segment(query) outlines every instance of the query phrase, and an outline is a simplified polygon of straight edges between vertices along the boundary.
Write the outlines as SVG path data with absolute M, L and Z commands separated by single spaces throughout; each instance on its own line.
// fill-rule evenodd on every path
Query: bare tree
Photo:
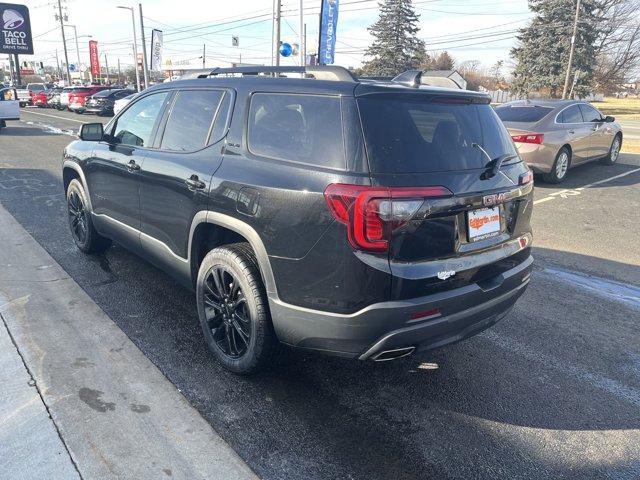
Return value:
M 611 93 L 619 89 L 619 85 L 630 79 L 635 75 L 640 75 L 640 2 L 636 0 L 600 0 L 596 15 L 598 19 L 597 26 L 599 33 L 595 47 L 597 63 L 594 73 L 595 88 L 605 93 Z

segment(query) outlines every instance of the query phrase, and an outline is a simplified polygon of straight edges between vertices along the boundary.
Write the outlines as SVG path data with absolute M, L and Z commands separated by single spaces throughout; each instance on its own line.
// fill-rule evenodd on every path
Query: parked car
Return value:
M 86 100 L 84 112 L 89 113 L 94 113 L 98 115 L 114 115 L 114 106 L 115 102 L 136 93 L 130 90 L 120 89 L 114 89 L 112 90 L 103 90 L 92 95 Z
M 142 92 L 104 128 L 101 123 L 83 124 L 78 139 L 64 150 L 63 175 L 71 234 L 81 252 L 102 252 L 115 240 L 175 276 L 185 286 L 195 290 L 199 318 L 207 344 L 218 360 L 234 373 L 250 373 L 270 364 L 280 342 L 299 348 L 363 360 L 389 360 L 455 342 L 478 333 L 504 317 L 527 287 L 532 269 L 530 220 L 533 204 L 533 175 L 518 155 L 506 129 L 489 105 L 490 97 L 478 92 L 420 87 L 420 72 L 410 71 L 391 81 L 360 81 L 340 66 L 219 68 L 198 78 L 160 84 Z M 284 72 L 303 73 L 313 78 L 258 77 L 258 73 L 276 74 Z
M 75 87 L 64 87 L 60 94 L 57 108 L 59 109 L 57 110 L 64 110 L 68 108 L 69 102 L 69 98 L 70 94 L 74 92 L 77 88 L 81 87 L 77 87 L 73 86 Z
M 569 169 L 573 167 L 590 161 L 599 160 L 605 164 L 612 164 L 617 161 L 621 147 L 623 138 L 621 127 L 612 116 L 605 116 L 589 103 L 572 100 L 563 101 L 543 100 L 526 100 L 507 103 L 496 108 L 496 112 L 508 129 L 517 146 L 520 155 L 534 172 L 542 174 L 544 180 L 551 183 L 559 183 L 565 180 Z
M 24 107 L 31 104 L 31 93 L 26 86 L 17 86 L 16 89 L 17 94 L 20 107 Z
M 17 91 L 12 87 L 0 87 L 0 130 L 6 126 L 6 121 L 11 120 L 19 120 L 20 116 L 20 108 Z
M 123 98 L 115 100 L 113 109 L 114 115 L 116 115 L 129 103 L 130 103 L 137 94 L 138 93 L 133 93 Z
M 112 88 L 109 86 L 91 86 L 89 87 L 79 87 L 75 89 L 69 95 L 69 104 L 68 106 L 69 110 L 73 111 L 80 114 L 84 113 L 86 100 L 91 96 L 99 92 L 103 91 L 107 91 Z

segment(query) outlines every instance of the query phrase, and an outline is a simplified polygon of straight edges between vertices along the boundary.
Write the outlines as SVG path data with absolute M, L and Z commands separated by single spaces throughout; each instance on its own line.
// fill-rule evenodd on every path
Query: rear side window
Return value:
M 578 105 L 572 105 L 561 112 L 558 118 L 558 123 L 583 123 L 584 120 Z
M 165 150 L 182 151 L 196 151 L 207 145 L 213 122 L 219 109 L 224 92 L 219 90 L 211 90 L 193 91 L 186 90 L 178 92 L 165 128 L 160 148 Z
M 480 145 L 492 159 L 505 154 L 516 154 L 515 148 L 503 124 L 489 105 L 454 103 L 439 103 L 425 100 L 418 95 L 381 95 L 362 96 L 358 100 L 371 172 L 377 173 L 418 173 L 483 168 L 489 161 L 475 144 Z
M 596 109 L 589 105 L 585 104 L 580 104 L 579 107 L 585 122 L 597 122 L 602 120 L 602 116 Z
M 252 96 L 249 115 L 248 136 L 249 149 L 253 154 L 278 159 L 300 162 L 324 167 L 345 169 L 345 162 L 340 105 L 339 97 L 312 95 L 276 94 L 257 93 Z
M 523 122 L 530 123 L 539 121 L 551 112 L 554 108 L 538 106 L 502 106 L 495 109 L 498 116 L 502 121 L 509 122 Z

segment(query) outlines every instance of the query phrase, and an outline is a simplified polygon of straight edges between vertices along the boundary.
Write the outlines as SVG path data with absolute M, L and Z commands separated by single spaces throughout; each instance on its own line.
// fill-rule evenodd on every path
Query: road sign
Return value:
M 77 69 L 76 64 L 69 64 L 69 72 L 71 72 L 73 73 L 77 71 Z

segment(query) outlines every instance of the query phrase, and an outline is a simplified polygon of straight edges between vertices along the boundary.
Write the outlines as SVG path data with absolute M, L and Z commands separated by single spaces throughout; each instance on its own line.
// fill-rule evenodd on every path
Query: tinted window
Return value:
M 366 146 L 371 170 L 376 173 L 415 173 L 482 168 L 489 162 L 485 155 L 472 144 L 476 143 L 483 147 L 492 159 L 505 154 L 516 154 L 515 149 L 506 129 L 489 105 L 437 103 L 424 100 L 420 96 L 398 95 L 373 95 L 357 99 L 364 130 Z
M 248 136 L 249 148 L 252 153 L 268 157 L 301 162 L 315 165 L 336 168 L 345 168 L 340 105 L 340 99 L 336 97 L 307 95 L 271 94 L 254 94 L 251 100 Z
M 107 90 L 102 90 L 97 92 L 92 96 L 97 97 L 108 97 L 113 94 L 113 91 Z
M 602 116 L 596 109 L 589 105 L 585 104 L 580 104 L 579 107 L 582 113 L 585 122 L 597 122 L 602 120 Z
M 495 110 L 501 120 L 507 122 L 536 122 L 542 119 L 554 109 L 552 107 L 533 106 L 509 106 L 497 107 Z
M 118 143 L 141 147 L 148 147 L 150 142 L 155 123 L 167 97 L 167 92 L 163 92 L 147 96 L 131 105 L 116 121 L 113 131 L 113 135 Z
M 115 99 L 119 99 L 124 98 L 130 95 L 132 95 L 133 92 L 129 90 L 121 90 L 123 91 L 118 91 L 113 94 L 113 95 Z
M 559 123 L 580 123 L 584 122 L 583 118 L 578 105 L 574 105 L 567 108 L 563 111 L 558 118 Z
M 164 131 L 161 145 L 161 149 L 181 151 L 194 151 L 204 147 L 207 142 L 213 121 L 218 110 L 224 92 L 212 90 L 206 91 L 180 91 L 177 95 Z

